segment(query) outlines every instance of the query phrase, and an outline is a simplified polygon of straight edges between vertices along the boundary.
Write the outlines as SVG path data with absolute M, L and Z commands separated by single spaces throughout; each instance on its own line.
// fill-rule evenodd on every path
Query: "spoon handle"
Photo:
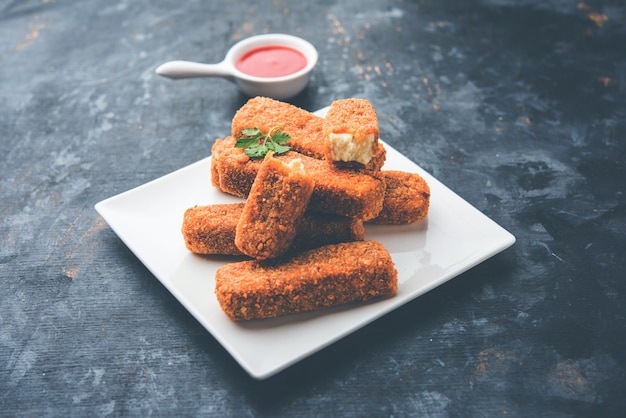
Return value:
M 232 73 L 229 66 L 224 61 L 217 64 L 208 64 L 179 60 L 167 62 L 156 68 L 155 72 L 160 75 L 171 78 L 209 77 L 221 77 L 232 78 Z

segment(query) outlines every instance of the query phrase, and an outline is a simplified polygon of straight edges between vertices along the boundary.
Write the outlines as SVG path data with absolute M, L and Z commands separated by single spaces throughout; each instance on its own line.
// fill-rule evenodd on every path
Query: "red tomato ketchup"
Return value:
M 235 65 L 238 70 L 249 75 L 259 77 L 279 77 L 289 75 L 297 72 L 306 67 L 307 61 L 304 55 L 300 52 L 290 47 L 274 45 L 256 48 L 248 51 L 238 58 Z

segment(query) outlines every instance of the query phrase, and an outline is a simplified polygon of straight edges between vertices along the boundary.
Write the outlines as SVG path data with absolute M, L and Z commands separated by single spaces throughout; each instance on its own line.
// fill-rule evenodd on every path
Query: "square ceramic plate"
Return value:
M 183 212 L 189 207 L 216 203 L 240 202 L 238 198 L 222 193 L 211 185 L 209 157 L 151 182 L 97 203 L 95 208 L 125 244 L 197 320 L 211 333 L 252 377 L 259 379 L 267 378 L 445 282 L 512 245 L 516 238 L 386 143 L 387 151 L 385 168 L 419 173 L 430 184 L 431 198 L 428 218 L 422 222 L 406 226 L 366 225 L 366 239 L 380 240 L 390 252 L 399 274 L 399 292 L 393 297 L 370 303 L 345 306 L 318 312 L 296 314 L 272 319 L 237 322 L 230 321 L 221 310 L 214 294 L 214 272 L 229 260 L 222 258 L 207 258 L 194 255 L 186 249 L 181 233 Z M 326 108 L 317 112 L 322 115 Z

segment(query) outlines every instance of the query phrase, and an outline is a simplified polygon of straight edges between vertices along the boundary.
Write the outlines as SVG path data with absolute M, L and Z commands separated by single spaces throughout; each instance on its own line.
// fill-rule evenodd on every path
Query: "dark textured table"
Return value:
M 18 416 L 617 416 L 626 409 L 626 197 L 626 7 L 623 1 L 474 0 L 270 2 L 90 1 L 5 1 L 0 2 L 0 234 L 0 416 Z M 516 236 L 515 246 L 267 380 L 253 380 L 127 248 L 93 208 L 96 202 L 155 179 L 209 155 L 212 140 L 228 134 L 232 115 L 246 100 L 230 82 L 220 79 L 167 80 L 153 73 L 158 64 L 175 58 L 217 63 L 236 40 L 269 31 L 301 35 L 319 48 L 320 60 L 307 90 L 290 101 L 312 111 L 343 97 L 364 97 L 376 105 L 382 138 Z

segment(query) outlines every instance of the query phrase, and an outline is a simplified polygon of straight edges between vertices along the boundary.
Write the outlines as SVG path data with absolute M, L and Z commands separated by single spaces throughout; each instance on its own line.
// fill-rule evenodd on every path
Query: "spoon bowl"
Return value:
M 195 77 L 221 77 L 236 83 L 241 90 L 249 96 L 265 96 L 280 100 L 295 96 L 305 88 L 309 81 L 310 75 L 318 60 L 318 52 L 312 44 L 302 38 L 285 34 L 264 34 L 250 37 L 239 41 L 230 48 L 223 61 L 215 64 L 209 64 L 180 60 L 166 62 L 155 69 L 156 73 L 163 76 L 176 79 Z M 271 46 L 291 48 L 301 53 L 307 59 L 304 68 L 287 75 L 275 77 L 263 77 L 251 75 L 241 71 L 237 67 L 237 61 L 246 54 L 256 49 Z

